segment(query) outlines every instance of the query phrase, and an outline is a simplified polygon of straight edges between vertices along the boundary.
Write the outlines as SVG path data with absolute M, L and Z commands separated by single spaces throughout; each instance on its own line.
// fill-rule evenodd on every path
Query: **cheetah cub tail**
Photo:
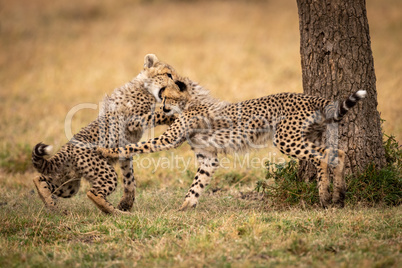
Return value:
M 32 153 L 33 157 L 35 155 L 39 157 L 42 157 L 48 155 L 52 152 L 53 148 L 53 146 L 51 145 L 47 145 L 42 143 L 38 143 L 34 148 L 33 152 Z
M 42 143 L 38 143 L 32 150 L 32 161 L 33 165 L 37 171 L 44 175 L 48 175 L 56 171 L 63 166 L 65 161 L 67 160 L 69 156 L 68 152 L 63 149 L 59 152 L 48 159 L 44 157 L 47 156 L 52 152 L 53 147 Z
M 337 111 L 334 116 L 334 119 L 337 121 L 341 120 L 348 111 L 350 109 L 356 105 L 358 101 L 365 98 L 367 95 L 367 91 L 365 90 L 359 90 L 349 96 L 346 100 L 342 102 L 342 104 L 338 107 Z
M 365 98 L 367 95 L 367 91 L 365 90 L 360 90 L 355 93 L 356 95 L 359 99 L 359 100 Z

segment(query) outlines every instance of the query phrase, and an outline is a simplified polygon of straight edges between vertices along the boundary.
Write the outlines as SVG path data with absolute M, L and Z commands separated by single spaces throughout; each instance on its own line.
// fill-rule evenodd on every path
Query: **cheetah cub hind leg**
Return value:
M 114 206 L 105 199 L 102 195 L 93 193 L 92 191 L 88 191 L 87 193 L 87 197 L 103 212 L 107 214 L 112 214 L 117 215 L 122 214 L 126 214 L 130 215 L 131 213 L 127 211 L 122 211 L 114 208 Z
M 37 190 L 39 196 L 47 208 L 52 209 L 50 210 L 55 210 L 57 209 L 56 205 L 56 201 L 57 197 L 56 196 L 52 194 L 51 190 L 50 190 L 48 185 L 45 181 L 41 180 L 41 178 L 42 177 L 38 176 L 33 179 L 33 181 L 35 186 Z

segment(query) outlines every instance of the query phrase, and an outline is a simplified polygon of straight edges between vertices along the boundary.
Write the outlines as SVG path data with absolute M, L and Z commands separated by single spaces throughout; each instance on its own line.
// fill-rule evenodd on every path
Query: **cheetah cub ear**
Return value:
M 151 54 L 147 54 L 144 59 L 144 68 L 150 68 L 156 65 L 159 61 L 157 57 L 155 56 L 157 55 Z

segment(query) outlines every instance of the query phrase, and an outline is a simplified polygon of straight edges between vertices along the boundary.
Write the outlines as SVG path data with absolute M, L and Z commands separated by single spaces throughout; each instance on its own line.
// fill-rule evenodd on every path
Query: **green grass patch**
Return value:
M 402 170 L 401 166 L 402 152 L 401 147 L 393 136 L 385 136 L 384 146 L 386 154 L 387 164 L 383 169 L 378 169 L 373 165 L 368 166 L 365 171 L 359 174 L 349 176 L 345 178 L 347 184 L 346 201 L 347 205 L 365 204 L 368 205 L 383 204 L 389 206 L 397 206 L 402 204 Z M 257 192 L 263 192 L 277 207 L 301 205 L 304 206 L 319 206 L 319 196 L 316 182 L 309 182 L 301 181 L 297 176 L 298 168 L 298 164 L 294 159 L 290 159 L 288 162 L 281 164 L 266 162 L 267 173 L 265 179 L 258 181 L 255 188 Z
M 301 181 L 297 178 L 298 164 L 294 159 L 290 159 L 290 161 L 282 164 L 278 164 L 266 162 L 267 172 L 265 180 L 259 180 L 256 185 L 256 192 L 263 192 L 268 198 L 273 199 L 273 203 L 277 206 L 293 206 L 302 203 L 302 204 L 311 206 L 319 204 L 319 198 L 317 188 L 317 183 L 315 182 L 308 183 Z
M 366 171 L 356 176 L 351 176 L 347 178 L 348 188 L 346 195 L 346 199 L 348 204 L 365 203 L 371 205 L 381 203 L 391 206 L 397 206 L 402 204 L 402 182 L 401 173 L 394 166 L 388 166 L 380 170 L 376 169 L 374 165 L 370 165 L 366 170 Z

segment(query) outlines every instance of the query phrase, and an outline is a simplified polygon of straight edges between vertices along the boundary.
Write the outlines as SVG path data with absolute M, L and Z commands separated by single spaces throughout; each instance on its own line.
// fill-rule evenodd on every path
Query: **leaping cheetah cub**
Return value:
M 135 154 L 156 152 L 177 147 L 187 140 L 195 152 L 199 167 L 181 209 L 189 207 L 195 207 L 201 194 L 210 181 L 211 177 L 218 167 L 217 153 L 227 153 L 255 148 L 266 143 L 271 135 L 273 143 L 284 154 L 304 160 L 309 160 L 318 170 L 318 186 L 320 201 L 323 207 L 327 208 L 331 202 L 330 183 L 328 173 L 328 165 L 334 168 L 334 191 L 332 199 L 334 204 L 343 207 L 346 187 L 343 175 L 345 153 L 341 150 L 325 147 L 320 138 L 328 123 L 341 120 L 348 110 L 354 106 L 358 101 L 366 96 L 366 91 L 360 90 L 352 94 L 338 106 L 335 102 L 331 102 L 323 98 L 293 93 L 282 93 L 236 103 L 228 103 L 212 98 L 207 90 L 187 78 L 181 88 L 150 89 L 151 93 L 157 98 L 163 99 L 163 109 L 167 115 L 178 114 L 178 117 L 165 133 L 159 137 L 141 143 L 128 145 L 121 148 L 109 149 L 101 148 L 97 149 L 105 156 L 115 158 L 128 158 Z
M 120 165 L 123 174 L 124 192 L 117 210 L 105 198 L 115 190 L 117 183 L 117 175 L 112 165 L 114 161 L 104 158 L 95 151 L 96 146 L 111 147 L 139 142 L 145 128 L 161 124 L 169 124 L 173 121 L 172 117 L 168 116 L 160 110 L 153 110 L 157 99 L 144 88 L 148 87 L 160 90 L 167 89 L 174 91 L 178 86 L 173 82 L 178 79 L 174 69 L 170 66 L 159 61 L 155 55 L 150 54 L 145 56 L 144 68 L 137 77 L 123 86 L 114 90 L 110 97 L 106 96 L 103 103 L 103 107 L 98 118 L 80 131 L 54 155 L 48 159 L 44 157 L 50 153 L 50 146 L 40 143 L 35 146 L 32 152 L 32 160 L 34 167 L 42 174 L 33 180 L 39 195 L 47 207 L 55 209 L 57 197 L 70 198 L 78 192 L 82 176 L 91 183 L 91 188 L 86 194 L 102 212 L 109 213 L 115 213 L 123 211 L 128 211 L 132 208 L 135 197 L 135 190 L 136 184 L 134 176 L 132 159 L 121 160 Z

